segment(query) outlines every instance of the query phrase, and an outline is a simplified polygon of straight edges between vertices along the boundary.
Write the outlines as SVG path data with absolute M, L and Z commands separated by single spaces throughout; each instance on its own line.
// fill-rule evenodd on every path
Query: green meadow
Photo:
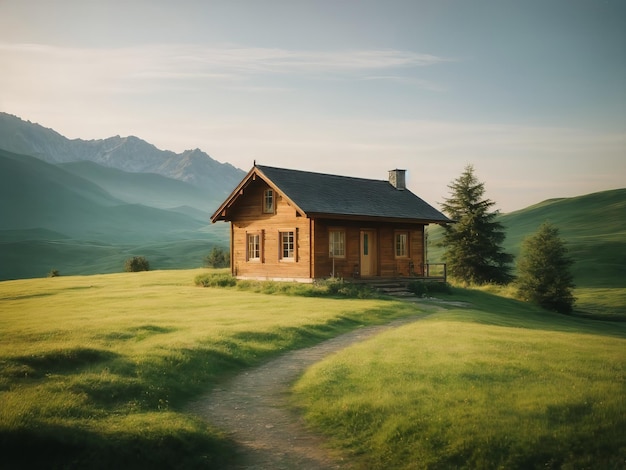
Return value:
M 477 291 L 455 290 L 455 298 L 471 302 L 471 307 L 446 309 L 417 322 L 394 330 L 340 352 L 310 368 L 294 387 L 293 404 L 303 412 L 309 424 L 329 437 L 334 446 L 343 450 L 357 469 L 491 468 L 522 469 L 557 468 L 580 469 L 621 469 L 626 463 L 626 324 L 619 322 L 606 322 L 547 313 L 512 300 Z
M 437 303 L 441 309 L 433 314 L 433 303 L 414 304 L 384 299 L 338 298 L 343 293 L 354 296 L 360 292 L 336 290 L 337 297 L 322 297 L 316 288 L 276 283 L 241 283 L 228 287 L 199 287 L 195 284 L 214 279 L 219 286 L 228 276 L 206 270 L 183 270 L 32 279 L 0 282 L 0 445 L 3 467 L 89 468 L 221 468 L 233 453 L 233 444 L 220 432 L 186 411 L 188 403 L 232 375 L 290 349 L 305 347 L 360 326 L 423 313 L 423 319 L 347 349 L 315 365 L 293 387 L 293 406 L 304 414 L 308 423 L 348 456 L 355 469 L 399 468 L 623 468 L 626 458 L 626 329 L 626 323 L 552 314 L 487 291 L 454 288 L 443 300 L 464 301 L 468 307 Z
M 398 317 L 416 314 L 415 307 L 391 301 L 268 295 L 250 290 L 196 287 L 193 279 L 207 270 L 183 270 L 46 278 L 0 282 L 0 452 L 3 468 L 113 468 L 218 468 L 233 449 L 227 439 L 214 429 L 184 411 L 185 405 L 229 376 L 284 351 L 310 345 L 362 325 L 386 322 Z

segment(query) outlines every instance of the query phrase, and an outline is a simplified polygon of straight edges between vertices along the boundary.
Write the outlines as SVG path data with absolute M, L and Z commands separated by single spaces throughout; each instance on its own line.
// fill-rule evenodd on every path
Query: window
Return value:
M 264 191 L 263 212 L 266 213 L 274 213 L 274 193 L 272 189 L 267 189 Z
M 250 261 L 260 261 L 261 249 L 261 239 L 260 234 L 247 234 L 247 259 Z
M 288 260 L 295 261 L 295 246 L 295 231 L 284 231 L 279 233 L 280 247 L 280 258 L 283 260 Z
M 408 232 L 397 232 L 395 235 L 395 257 L 400 258 L 408 257 Z
M 345 230 L 329 230 L 329 256 L 332 258 L 345 258 Z

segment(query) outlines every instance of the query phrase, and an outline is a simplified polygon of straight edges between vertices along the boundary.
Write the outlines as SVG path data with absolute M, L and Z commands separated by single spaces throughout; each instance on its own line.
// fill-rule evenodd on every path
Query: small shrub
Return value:
M 52 269 L 48 274 L 47 277 L 56 277 L 60 276 L 60 271 L 56 269 Z
M 340 278 L 332 278 L 330 279 L 320 281 L 316 284 L 320 293 L 317 295 L 332 296 L 337 296 L 349 298 L 356 298 L 360 299 L 377 298 L 381 296 L 367 284 L 358 284 L 347 282 Z
M 232 287 L 237 285 L 237 280 L 229 274 L 223 273 L 209 273 L 197 275 L 195 279 L 195 283 L 197 286 L 208 287 Z
M 134 256 L 134 257 L 127 259 L 124 266 L 125 272 L 132 272 L 149 271 L 150 268 L 148 260 L 142 256 Z
M 205 287 L 236 287 L 240 290 L 271 295 L 275 294 L 308 297 L 340 297 L 365 299 L 382 297 L 377 292 L 367 285 L 347 283 L 340 279 L 332 279 L 317 281 L 313 283 L 284 282 L 272 281 L 238 280 L 229 274 L 215 273 L 207 273 L 196 276 L 195 285 Z

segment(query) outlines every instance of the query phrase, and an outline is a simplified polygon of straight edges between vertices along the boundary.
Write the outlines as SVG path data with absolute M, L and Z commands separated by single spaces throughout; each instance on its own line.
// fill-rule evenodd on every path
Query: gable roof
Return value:
M 395 219 L 426 223 L 449 223 L 450 219 L 408 190 L 397 190 L 386 180 L 376 180 L 341 176 L 256 165 L 255 166 L 212 217 L 212 221 L 227 220 L 223 213 L 226 208 L 231 206 L 240 195 L 243 188 L 251 178 L 259 176 L 287 198 L 300 212 L 309 217 L 354 218 L 374 218 Z

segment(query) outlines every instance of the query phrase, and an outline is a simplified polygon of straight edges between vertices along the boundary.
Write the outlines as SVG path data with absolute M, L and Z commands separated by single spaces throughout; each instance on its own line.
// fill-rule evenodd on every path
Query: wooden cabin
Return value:
M 333 276 L 347 278 L 385 278 L 405 276 L 424 276 L 425 250 L 424 227 L 430 223 L 442 224 L 451 222 L 446 216 L 406 189 L 405 170 L 390 170 L 388 180 L 375 180 L 332 175 L 255 165 L 211 217 L 212 222 L 227 221 L 231 223 L 230 248 L 232 274 L 241 279 L 263 279 L 309 281 Z

